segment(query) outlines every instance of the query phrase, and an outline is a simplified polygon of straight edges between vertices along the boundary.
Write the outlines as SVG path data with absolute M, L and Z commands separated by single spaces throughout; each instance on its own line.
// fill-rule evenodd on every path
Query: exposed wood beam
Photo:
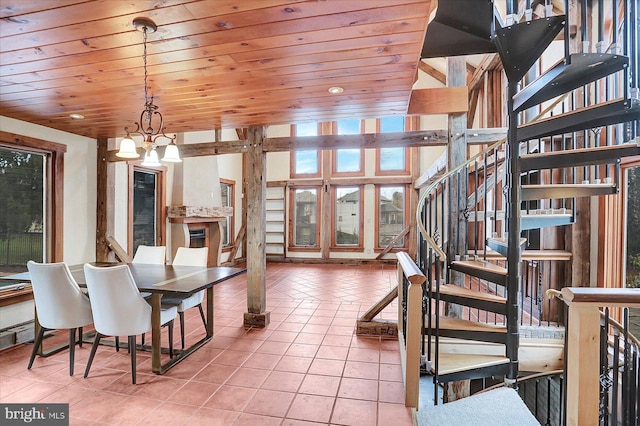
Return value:
M 423 114 L 439 114 L 462 113 L 467 112 L 468 104 L 468 89 L 464 86 L 458 87 L 434 88 L 412 90 L 408 108 L 408 114 L 412 115 Z
M 342 148 L 360 148 L 365 149 L 369 148 L 394 147 L 434 146 L 447 144 L 447 130 L 431 130 L 429 131 L 419 131 L 386 133 L 351 135 L 329 135 L 298 137 L 289 137 L 269 138 L 265 143 L 265 151 L 270 152 L 302 150 L 307 149 L 332 150 Z
M 480 89 L 475 89 L 470 92 L 469 97 L 469 103 L 467 119 L 467 127 L 472 127 L 474 120 L 477 108 L 478 99 L 479 97 Z
M 486 55 L 478 66 L 473 74 L 469 83 L 468 82 L 469 93 L 474 90 L 478 88 L 484 81 L 484 76 L 485 72 L 497 69 L 502 66 L 502 64 L 499 55 L 496 53 Z
M 368 134 L 348 135 L 292 136 L 288 137 L 266 138 L 263 148 L 265 152 L 283 152 L 308 149 L 329 150 L 344 148 L 353 148 L 372 149 L 384 147 L 413 147 L 442 146 L 447 144 L 448 131 L 444 130 L 425 130 L 419 131 Z M 250 145 L 247 141 L 237 140 L 236 141 L 214 142 L 206 142 L 191 144 L 184 144 L 179 146 L 180 152 L 182 158 L 247 152 Z M 467 144 L 481 144 L 492 143 L 506 136 L 506 128 L 488 128 L 486 129 L 466 129 Z M 127 161 L 127 159 L 116 157 L 117 149 L 107 151 L 105 158 L 107 162 Z M 162 158 L 164 147 L 160 146 L 157 151 Z M 139 153 L 143 153 L 142 148 L 139 148 Z
M 238 139 L 241 140 L 246 140 L 247 138 L 247 129 L 245 128 L 237 128 L 235 129 Z
M 446 85 L 446 78 L 445 74 L 434 67 L 422 61 L 418 61 L 418 66 L 419 70 L 424 72 L 428 75 L 432 77 L 444 85 Z

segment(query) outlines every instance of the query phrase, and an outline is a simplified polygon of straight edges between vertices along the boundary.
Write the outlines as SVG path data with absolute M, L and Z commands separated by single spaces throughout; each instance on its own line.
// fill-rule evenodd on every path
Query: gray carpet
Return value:
M 540 424 L 526 406 L 515 390 L 505 387 L 474 395 L 450 403 L 422 408 L 417 412 L 418 425 L 423 426 L 534 426 L 540 426 Z

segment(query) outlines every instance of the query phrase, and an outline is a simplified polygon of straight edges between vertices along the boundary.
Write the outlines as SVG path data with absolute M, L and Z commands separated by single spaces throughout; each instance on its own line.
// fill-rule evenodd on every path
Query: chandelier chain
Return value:
M 144 87 L 145 105 L 149 105 L 148 86 L 147 56 L 147 29 L 146 25 L 143 29 L 143 54 L 144 76 Z M 150 122 L 151 118 L 151 113 L 147 108 L 147 118 Z

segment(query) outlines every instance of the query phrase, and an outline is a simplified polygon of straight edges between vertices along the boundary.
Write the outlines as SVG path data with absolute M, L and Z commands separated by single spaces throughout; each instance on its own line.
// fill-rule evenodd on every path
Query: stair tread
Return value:
M 440 295 L 444 294 L 454 296 L 469 298 L 486 301 L 500 303 L 506 303 L 507 299 L 493 294 L 482 292 L 477 291 L 464 287 L 453 284 L 445 284 L 440 286 Z
M 468 267 L 489 272 L 505 275 L 507 274 L 507 269 L 498 265 L 496 265 L 490 262 L 482 260 L 461 260 L 459 261 L 453 261 L 452 264 L 454 264 Z
M 425 35 L 421 54 L 421 58 L 452 56 L 496 52 L 496 48 L 491 39 L 491 30 L 494 17 L 493 5 L 489 2 L 480 2 L 476 0 L 459 0 L 455 2 L 442 1 L 438 3 Z
M 517 127 L 517 140 L 522 141 L 531 140 L 541 138 L 547 136 L 569 133 L 576 131 L 631 121 L 638 119 L 640 116 L 640 107 L 637 102 L 630 99 L 624 99 L 620 98 L 593 105 L 523 124 Z
M 527 249 L 521 255 L 522 260 L 559 260 L 563 261 L 571 259 L 572 252 L 566 250 L 550 249 L 537 250 Z M 505 260 L 506 258 L 502 255 L 489 249 L 486 253 L 486 258 L 494 260 Z M 477 255 L 483 258 L 484 252 L 482 251 L 475 252 L 473 251 L 469 251 L 469 255 Z
M 581 197 L 588 197 L 614 194 L 618 192 L 618 186 L 614 183 L 589 183 L 581 184 L 551 184 L 521 185 L 521 201 L 548 199 L 576 198 Z
M 518 112 L 558 96 L 590 82 L 595 81 L 622 69 L 628 64 L 628 58 L 621 55 L 602 53 L 576 53 L 570 55 L 570 62 L 566 63 L 564 57 L 538 78 L 526 86 L 514 96 L 514 110 Z
M 612 145 L 595 147 L 585 148 L 579 148 L 568 150 L 559 150 L 555 151 L 539 152 L 528 154 L 524 154 L 519 157 L 521 158 L 544 158 L 561 156 L 566 155 L 570 155 L 583 152 L 610 151 L 614 151 L 628 148 L 629 147 L 637 147 L 638 145 L 634 143 L 623 143 L 625 144 Z
M 452 318 L 444 316 L 439 316 L 439 327 L 443 330 L 452 330 L 463 331 L 480 332 L 507 333 L 506 327 L 502 325 L 482 323 L 475 321 L 458 318 Z M 435 324 L 435 318 L 432 316 L 432 324 Z
M 623 144 L 573 149 L 537 153 L 525 154 L 520 156 L 521 171 L 533 170 L 541 168 L 557 168 L 604 164 L 610 164 L 623 157 L 637 155 L 640 153 L 640 147 L 635 143 L 625 143 Z
M 438 363 L 438 374 L 441 375 L 492 366 L 509 363 L 509 358 L 503 356 L 491 355 L 465 354 L 451 354 L 449 353 L 440 355 Z M 435 372 L 435 366 L 432 367 L 432 372 Z
M 561 187 L 562 188 L 595 188 L 614 187 L 617 185 L 608 183 L 592 184 L 593 183 L 586 184 L 579 183 L 575 184 L 538 184 L 522 185 L 521 188 L 526 189 L 530 188 L 533 189 L 549 188 L 550 187 L 557 188 Z
M 508 238 L 502 237 L 489 237 L 491 238 L 487 238 L 487 240 L 490 240 L 496 243 L 501 245 L 508 246 Z M 520 238 L 519 241 L 519 245 L 521 245 L 521 246 L 527 242 L 527 238 Z
M 521 210 L 521 218 L 525 217 L 529 218 L 530 217 L 572 217 L 572 210 L 566 210 L 562 212 L 558 211 L 545 212 L 535 211 L 528 212 L 525 210 Z M 490 219 L 491 218 L 496 217 L 496 212 L 499 219 L 504 218 L 505 212 L 504 210 L 495 211 L 487 210 L 486 212 Z M 474 217 L 478 216 L 482 217 L 486 216 L 484 211 L 472 211 L 469 217 Z
M 563 28 L 566 19 L 564 15 L 558 15 L 515 24 L 500 28 L 497 24 L 494 39 L 503 64 L 504 70 L 509 82 L 516 82 L 521 79 Z

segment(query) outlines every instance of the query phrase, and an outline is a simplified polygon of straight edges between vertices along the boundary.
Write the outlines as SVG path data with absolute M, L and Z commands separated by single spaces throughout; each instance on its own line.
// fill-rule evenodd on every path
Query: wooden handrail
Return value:
M 426 279 L 425 275 L 422 272 L 418 267 L 412 258 L 405 252 L 396 252 L 398 263 L 407 279 L 411 284 L 422 284 Z
M 571 287 L 566 287 L 561 290 L 563 300 L 568 304 L 575 303 L 587 304 L 599 306 L 618 307 L 640 307 L 640 289 L 618 288 Z

